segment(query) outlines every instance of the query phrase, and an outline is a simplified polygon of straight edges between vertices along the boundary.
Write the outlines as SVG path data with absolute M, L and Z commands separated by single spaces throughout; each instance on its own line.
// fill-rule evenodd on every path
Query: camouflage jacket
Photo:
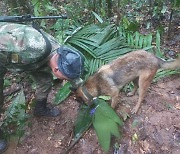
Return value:
M 38 68 L 47 62 L 50 54 L 60 47 L 60 44 L 50 35 L 41 30 L 33 28 L 32 26 L 21 24 L 14 23 L 0 22 L 0 67 L 3 66 L 12 71 L 30 71 Z

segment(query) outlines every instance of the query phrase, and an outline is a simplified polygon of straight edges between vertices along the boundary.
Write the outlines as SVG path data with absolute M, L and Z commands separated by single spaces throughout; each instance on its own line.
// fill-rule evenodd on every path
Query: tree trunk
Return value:
M 108 12 L 107 10 L 108 14 L 108 17 L 112 17 L 113 16 L 112 11 L 112 0 L 106 0 L 107 6 Z

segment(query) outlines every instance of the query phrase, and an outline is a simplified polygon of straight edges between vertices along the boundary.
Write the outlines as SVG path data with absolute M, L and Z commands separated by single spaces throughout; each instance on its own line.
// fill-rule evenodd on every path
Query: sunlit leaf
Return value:
M 143 46 L 144 37 L 142 35 L 139 40 L 139 48 L 142 48 Z
M 103 23 L 103 21 L 101 17 L 96 13 L 93 11 L 92 12 L 96 18 L 100 23 Z
M 158 57 L 162 57 L 162 54 L 160 50 L 160 35 L 159 31 L 157 31 L 156 36 L 156 41 L 157 55 Z
M 167 11 L 168 7 L 164 5 L 163 6 L 163 7 L 161 11 L 162 15 L 163 14 Z
M 99 96 L 100 99 L 106 100 L 110 100 L 112 98 L 109 96 Z
M 135 34 L 135 46 L 138 47 L 139 43 L 139 39 L 140 35 L 137 31 Z
M 149 34 L 147 37 L 147 41 L 148 39 L 147 43 L 147 47 L 150 47 L 152 44 L 152 34 Z

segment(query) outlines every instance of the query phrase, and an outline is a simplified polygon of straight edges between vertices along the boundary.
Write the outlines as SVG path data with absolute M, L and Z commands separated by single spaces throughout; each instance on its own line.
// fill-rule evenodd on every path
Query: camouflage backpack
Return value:
M 38 29 L 33 28 L 32 26 L 21 24 L 5 22 L 0 22 L 0 65 L 1 65 L 9 69 L 15 69 L 16 71 L 33 70 L 39 67 L 48 61 L 47 60 L 47 59 L 51 52 L 60 47 L 59 43 L 51 36 L 46 33 L 45 32 Z

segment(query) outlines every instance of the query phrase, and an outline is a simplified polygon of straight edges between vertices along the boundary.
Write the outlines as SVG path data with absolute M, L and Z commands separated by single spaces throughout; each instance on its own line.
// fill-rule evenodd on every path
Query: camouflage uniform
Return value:
M 46 98 L 52 86 L 52 81 L 53 79 L 50 68 L 47 64 L 49 59 L 51 55 L 55 50 L 61 46 L 54 38 L 43 31 L 40 32 L 39 30 L 32 27 L 32 26 L 20 24 L 12 23 L 0 22 L 0 104 L 3 105 L 3 81 L 4 75 L 6 71 L 21 72 L 25 72 L 30 73 L 33 77 L 37 84 L 36 95 L 36 100 L 41 100 Z

